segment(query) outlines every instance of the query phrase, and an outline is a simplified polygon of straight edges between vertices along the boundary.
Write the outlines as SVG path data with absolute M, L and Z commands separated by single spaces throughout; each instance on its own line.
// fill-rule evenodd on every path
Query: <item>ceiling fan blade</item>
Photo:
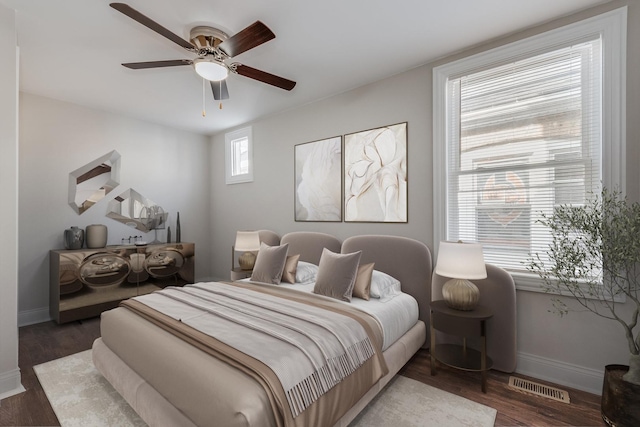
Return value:
M 290 91 L 296 86 L 296 82 L 259 70 L 245 65 L 239 64 L 235 64 L 237 74 L 256 80 Z
M 229 99 L 229 95 L 226 80 L 222 80 L 220 81 L 210 81 L 211 86 L 213 94 L 215 100 L 222 100 Z
M 180 66 L 187 65 L 191 65 L 193 61 L 186 59 L 181 59 L 179 60 L 175 60 L 153 61 L 145 62 L 125 63 L 121 64 L 124 66 L 131 69 L 144 69 L 165 67 Z
M 218 47 L 220 49 L 230 57 L 236 56 L 268 41 L 275 38 L 275 34 L 264 24 L 257 20 L 256 22 L 242 30 L 238 33 L 221 43 Z
M 189 42 L 159 24 L 136 10 L 123 3 L 111 3 L 110 6 L 115 9 L 134 20 L 154 31 L 184 48 L 191 51 L 196 51 L 195 47 Z

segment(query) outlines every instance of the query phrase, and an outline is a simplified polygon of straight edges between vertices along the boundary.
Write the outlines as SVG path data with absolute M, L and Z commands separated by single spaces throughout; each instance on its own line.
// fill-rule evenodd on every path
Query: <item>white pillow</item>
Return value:
M 382 302 L 386 302 L 390 300 L 401 293 L 401 282 L 389 275 L 377 270 L 373 270 L 370 291 L 370 297 L 379 299 Z
M 307 262 L 302 261 L 298 261 L 296 273 L 296 283 L 307 283 L 314 282 L 317 276 L 318 266 L 314 264 Z

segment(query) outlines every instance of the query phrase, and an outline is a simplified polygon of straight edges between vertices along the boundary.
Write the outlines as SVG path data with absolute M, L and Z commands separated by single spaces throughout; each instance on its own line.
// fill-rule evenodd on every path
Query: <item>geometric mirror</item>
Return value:
M 163 229 L 169 213 L 165 213 L 162 208 L 143 196 L 141 194 L 130 188 L 109 202 L 106 216 L 127 225 L 135 228 L 143 232 L 147 232 L 157 229 Z
M 69 174 L 68 203 L 80 215 L 103 198 L 119 184 L 120 176 L 120 154 L 115 150 L 85 165 Z

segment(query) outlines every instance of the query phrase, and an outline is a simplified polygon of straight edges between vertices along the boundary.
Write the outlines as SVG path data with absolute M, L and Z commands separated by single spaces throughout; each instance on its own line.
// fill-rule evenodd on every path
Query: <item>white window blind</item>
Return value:
M 602 179 L 601 97 L 602 79 L 601 39 L 596 38 L 566 47 L 544 52 L 447 81 L 447 175 L 446 179 L 447 225 L 447 240 L 476 241 L 482 243 L 486 262 L 498 265 L 511 271 L 526 271 L 523 263 L 531 253 L 544 253 L 548 247 L 549 233 L 537 221 L 541 212 L 552 214 L 555 205 L 571 203 L 578 205 L 600 191 Z
M 580 205 L 603 185 L 625 192 L 626 88 L 626 57 L 627 9 L 623 7 L 599 15 L 447 63 L 433 68 L 433 106 L 434 252 L 441 240 L 482 241 L 486 261 L 508 269 L 514 278 L 518 289 L 541 291 L 539 278 L 526 272 L 523 262 L 533 253 L 544 254 L 548 248 L 549 233 L 536 221 L 541 212 L 552 213 L 555 206 L 568 203 Z

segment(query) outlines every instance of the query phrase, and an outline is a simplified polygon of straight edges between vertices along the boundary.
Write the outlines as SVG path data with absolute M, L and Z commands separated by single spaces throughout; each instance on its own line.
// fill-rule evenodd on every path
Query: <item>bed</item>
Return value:
M 168 426 L 220 425 L 225 426 L 268 426 L 283 425 L 283 415 L 275 413 L 269 395 L 256 379 L 235 367 L 207 354 L 198 348 L 169 333 L 125 308 L 121 307 L 103 313 L 101 325 L 102 336 L 93 345 L 93 359 L 96 367 L 149 426 Z M 324 248 L 345 254 L 362 251 L 360 264 L 375 262 L 375 269 L 400 280 L 403 294 L 410 295 L 416 306 L 415 318 L 405 332 L 385 332 L 385 336 L 398 335 L 384 343 L 381 355 L 386 365 L 385 374 L 369 388 L 362 386 L 361 368 L 357 370 L 342 381 L 357 388 L 357 392 L 347 393 L 333 390 L 327 393 L 329 403 L 321 407 L 330 414 L 331 421 L 323 421 L 323 425 L 347 426 L 417 351 L 429 342 L 427 338 L 432 264 L 430 252 L 424 244 L 415 240 L 396 236 L 353 236 L 342 242 L 329 234 L 309 232 L 294 232 L 282 236 L 281 244 L 288 244 L 289 254 L 300 254 L 300 260 L 317 265 Z M 308 420 L 299 425 L 319 425 L 312 410 L 308 410 L 296 420 Z M 288 286 L 295 292 L 302 292 L 298 284 Z

